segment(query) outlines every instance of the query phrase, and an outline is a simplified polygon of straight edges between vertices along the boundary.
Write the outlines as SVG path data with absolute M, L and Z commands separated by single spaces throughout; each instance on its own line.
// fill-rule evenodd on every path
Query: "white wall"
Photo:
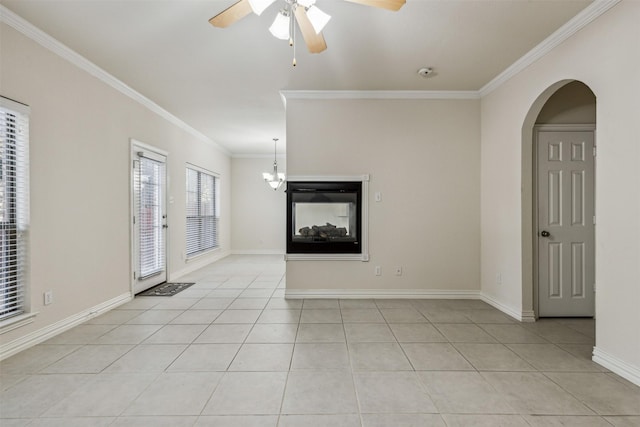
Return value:
M 286 214 L 286 194 L 283 187 L 275 191 L 265 183 L 262 177 L 262 172 L 273 172 L 273 158 L 231 158 L 231 179 L 232 183 L 231 192 L 231 246 L 233 253 L 249 253 L 253 254 L 268 253 L 284 254 L 285 250 Z M 286 173 L 286 162 L 284 157 L 278 157 L 278 172 Z
M 287 99 L 287 162 L 289 175 L 355 175 L 370 174 L 369 199 L 369 243 L 370 261 L 287 261 L 287 291 L 334 289 L 341 292 L 373 290 L 397 291 L 410 290 L 425 294 L 435 290 L 475 292 L 479 290 L 479 122 L 479 100 L 419 100 L 345 99 L 339 100 Z M 395 276 L 392 271 L 398 266 L 403 266 L 403 276 Z M 382 276 L 374 276 L 374 266 L 382 266 Z M 381 192 L 382 202 L 373 201 L 374 192 Z
M 200 258 L 199 262 L 210 261 L 230 248 L 229 156 L 176 126 L 5 24 L 0 24 L 0 94 L 30 105 L 30 179 L 31 187 L 30 286 L 28 299 L 32 310 L 39 312 L 34 322 L 2 335 L 2 345 L 39 334 L 42 330 L 60 325 L 73 316 L 130 292 L 131 259 L 130 242 L 130 137 L 168 151 L 169 194 L 175 200 L 169 207 L 168 261 L 169 271 L 173 276 L 194 267 L 185 262 L 185 163 L 189 162 L 220 174 L 222 211 L 221 226 L 222 251 Z M 43 307 L 42 298 L 44 290 L 53 290 L 54 303 Z
M 640 1 L 622 1 L 602 16 L 482 99 L 482 252 L 482 292 L 516 311 L 532 311 L 531 258 L 531 204 L 530 127 L 545 101 L 559 87 L 558 83 L 576 79 L 588 85 L 597 97 L 597 108 L 596 225 L 596 360 L 640 384 L 640 228 L 640 145 L 637 126 L 640 110 L 638 99 L 640 92 L 640 56 L 636 47 L 640 37 Z M 502 272 L 503 285 L 498 286 L 495 279 L 498 272 Z

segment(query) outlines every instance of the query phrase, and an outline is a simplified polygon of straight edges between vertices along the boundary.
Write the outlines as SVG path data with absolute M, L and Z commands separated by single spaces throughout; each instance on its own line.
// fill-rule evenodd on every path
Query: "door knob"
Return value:
M 541 236 L 544 237 L 549 237 L 550 235 L 550 233 L 548 231 L 544 230 L 541 232 Z

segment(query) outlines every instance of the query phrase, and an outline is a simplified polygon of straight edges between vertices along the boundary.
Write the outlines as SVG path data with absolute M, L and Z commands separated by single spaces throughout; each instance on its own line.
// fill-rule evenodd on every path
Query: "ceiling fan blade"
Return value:
M 310 53 L 319 53 L 326 50 L 327 46 L 323 36 L 321 33 L 316 33 L 308 17 L 304 7 L 299 6 L 295 10 L 295 17 L 308 49 Z
M 241 0 L 236 3 L 210 19 L 209 21 L 213 26 L 221 28 L 225 28 L 246 16 L 253 11 L 248 0 Z
M 346 0 L 351 2 L 369 6 L 381 8 L 393 11 L 399 10 L 406 2 L 406 0 Z

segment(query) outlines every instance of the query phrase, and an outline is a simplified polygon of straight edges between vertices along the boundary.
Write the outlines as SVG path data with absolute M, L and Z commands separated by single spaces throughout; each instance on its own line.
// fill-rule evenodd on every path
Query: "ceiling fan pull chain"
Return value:
M 293 48 L 293 60 L 292 64 L 294 68 L 297 64 L 295 52 L 296 51 L 295 34 L 295 18 L 293 15 L 293 5 L 292 8 L 292 18 L 290 22 L 291 22 L 291 45 Z
M 294 27 L 294 19 L 295 21 L 294 12 L 294 6 L 290 4 L 289 11 L 289 15 L 290 19 L 289 24 L 289 45 L 292 47 L 294 43 L 293 39 Z

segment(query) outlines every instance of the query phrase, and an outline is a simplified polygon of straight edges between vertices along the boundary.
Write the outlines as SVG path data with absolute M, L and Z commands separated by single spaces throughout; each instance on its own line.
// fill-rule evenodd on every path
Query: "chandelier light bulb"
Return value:
M 302 6 L 306 8 L 308 8 L 315 4 L 316 1 L 314 0 L 298 0 L 297 3 Z
M 278 172 L 277 167 L 277 154 L 276 145 L 279 138 L 273 138 L 274 144 L 274 154 L 273 171 L 272 173 L 266 172 L 263 173 L 262 176 L 264 180 L 272 189 L 277 191 L 282 185 L 286 180 L 285 174 Z

